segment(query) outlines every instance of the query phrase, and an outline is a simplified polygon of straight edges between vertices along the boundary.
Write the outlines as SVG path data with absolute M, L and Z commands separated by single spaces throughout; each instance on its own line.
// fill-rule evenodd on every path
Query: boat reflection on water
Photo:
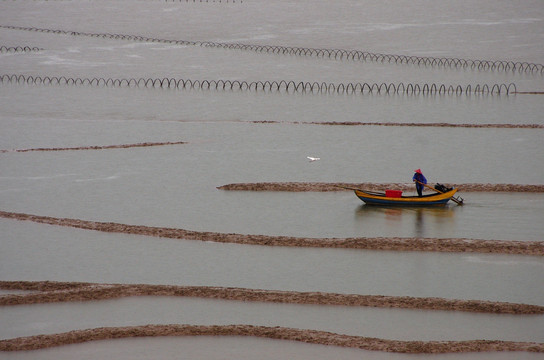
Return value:
M 419 237 L 437 237 L 448 236 L 449 230 L 455 229 L 455 218 L 457 206 L 436 206 L 426 207 L 416 206 L 412 207 L 384 206 L 369 205 L 363 204 L 358 207 L 355 213 L 355 217 L 357 222 L 365 226 L 372 226 L 378 228 L 383 227 L 382 232 L 384 236 L 396 236 Z

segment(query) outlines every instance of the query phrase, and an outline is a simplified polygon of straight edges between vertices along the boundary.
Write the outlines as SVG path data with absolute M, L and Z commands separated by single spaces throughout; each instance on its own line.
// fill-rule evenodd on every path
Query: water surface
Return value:
M 209 231 L 313 237 L 397 236 L 477 238 L 499 240 L 542 240 L 543 195 L 539 194 L 504 193 L 464 193 L 466 206 L 435 209 L 395 209 L 366 207 L 351 193 L 261 193 L 220 191 L 215 187 L 234 182 L 300 181 L 311 182 L 410 182 L 413 169 L 421 168 L 432 183 L 542 184 L 544 169 L 542 129 L 455 128 L 309 125 L 296 122 L 336 122 L 491 124 L 544 124 L 541 96 L 519 94 L 507 96 L 294 94 L 247 91 L 59 86 L 2 83 L 0 87 L 0 150 L 128 144 L 143 142 L 188 141 L 186 145 L 92 151 L 18 152 L 0 153 L 0 207 L 2 211 Z M 0 223 L 0 280 L 42 280 L 232 286 L 267 289 L 479 299 L 544 304 L 543 263 L 539 257 L 474 254 L 452 254 L 260 247 L 172 240 L 69 229 L 3 219 Z M 374 53 L 544 63 L 544 8 L 538 0 L 516 2 L 464 0 L 456 3 L 328 1 L 144 2 L 98 0 L 86 2 L 37 1 L 0 3 L 0 24 L 95 33 L 134 34 L 155 38 L 313 48 L 355 49 Z M 0 45 L 40 47 L 40 52 L 0 54 L 1 73 L 89 78 L 161 78 L 298 81 L 336 83 L 516 84 L 517 90 L 542 91 L 542 73 L 495 71 L 311 57 L 219 48 L 143 42 L 0 28 Z M 510 317 L 362 309 L 370 327 L 338 309 L 334 319 L 321 307 L 303 306 L 262 315 L 272 307 L 254 304 L 209 306 L 209 301 L 191 301 L 191 306 L 221 313 L 219 317 L 188 318 L 191 308 L 178 321 L 272 322 L 276 324 L 335 329 L 386 337 L 495 338 L 505 335 L 529 341 L 544 332 L 540 318 Z M 404 359 L 416 356 L 369 352 L 259 339 L 221 338 L 166 339 L 113 340 L 39 351 L 3 354 L 4 358 L 85 358 L 97 351 L 105 357 L 164 357 L 183 352 L 190 357 L 220 358 L 225 354 L 244 359 L 266 356 L 309 358 L 348 358 Z M 38 333 L 69 330 L 81 326 L 105 326 L 127 303 L 141 319 L 128 312 L 122 323 L 170 322 L 155 304 L 176 308 L 185 306 L 187 300 L 127 299 L 117 302 L 0 308 L 2 321 L 11 328 Z M 465 354 L 432 356 L 439 359 L 506 358 L 513 354 Z M 69 314 L 57 328 L 53 314 Z M 319 162 L 308 163 L 306 156 L 321 157 Z M 516 354 L 518 358 L 534 358 L 534 354 Z M 274 120 L 277 124 L 254 123 Z

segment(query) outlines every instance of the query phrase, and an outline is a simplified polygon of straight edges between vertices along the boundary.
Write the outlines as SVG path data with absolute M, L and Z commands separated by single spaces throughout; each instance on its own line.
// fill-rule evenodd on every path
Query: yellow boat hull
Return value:
M 407 206 L 430 205 L 444 205 L 454 196 L 458 189 L 453 189 L 447 192 L 441 193 L 436 193 L 419 197 L 419 196 L 388 197 L 382 193 L 354 189 L 356 196 L 367 204 L 378 205 L 400 205 Z

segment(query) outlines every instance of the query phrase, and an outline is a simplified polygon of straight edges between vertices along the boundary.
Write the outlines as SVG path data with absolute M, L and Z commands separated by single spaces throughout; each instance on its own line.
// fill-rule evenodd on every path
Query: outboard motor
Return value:
M 452 188 L 449 188 L 442 184 L 438 183 L 437 183 L 434 188 L 438 191 L 444 193 L 453 190 L 453 186 Z
M 444 193 L 448 192 L 454 189 L 453 187 L 448 187 L 442 184 L 438 183 L 437 183 L 434 188 L 435 190 L 439 192 Z M 452 196 L 451 200 L 455 202 L 459 205 L 463 205 L 464 199 L 458 196 L 456 197 Z

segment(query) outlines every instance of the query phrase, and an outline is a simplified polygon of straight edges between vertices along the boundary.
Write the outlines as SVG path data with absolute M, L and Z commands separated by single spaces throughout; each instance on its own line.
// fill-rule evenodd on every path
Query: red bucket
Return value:
M 400 198 L 402 195 L 402 191 L 400 190 L 386 190 L 385 193 L 386 197 L 395 198 Z

